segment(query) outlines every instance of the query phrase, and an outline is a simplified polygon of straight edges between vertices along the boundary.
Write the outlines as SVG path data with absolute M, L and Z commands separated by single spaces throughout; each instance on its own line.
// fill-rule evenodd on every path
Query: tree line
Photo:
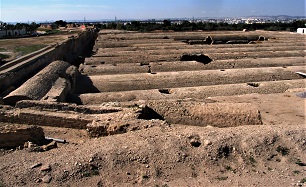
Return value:
M 15 24 L 6 23 L 2 23 L 0 27 L 1 30 L 6 30 L 4 31 L 13 30 L 23 30 L 21 29 L 25 28 L 27 32 L 31 33 L 35 31 L 36 31 L 36 30 L 40 25 L 35 23 L 35 22 L 30 23 L 32 24 L 22 23 L 18 23 L 14 25 Z
M 199 30 L 208 31 L 218 31 L 222 30 L 226 31 L 239 31 L 245 29 L 252 31 L 255 30 L 281 31 L 296 31 L 298 28 L 305 27 L 306 20 L 296 20 L 290 23 L 282 23 L 278 22 L 272 23 L 259 23 L 247 24 L 241 23 L 235 24 L 231 24 L 223 22 L 216 23 L 206 22 L 199 22 L 197 23 L 188 21 L 184 21 L 180 24 L 176 23 L 173 23 L 169 20 L 165 20 L 161 23 L 153 22 L 147 22 L 133 21 L 129 23 L 125 24 L 120 22 L 114 22 L 106 24 L 100 24 L 96 26 L 101 29 L 115 29 L 133 31 L 148 32 L 158 30 L 169 31 L 167 30 L 178 31 L 195 31 Z

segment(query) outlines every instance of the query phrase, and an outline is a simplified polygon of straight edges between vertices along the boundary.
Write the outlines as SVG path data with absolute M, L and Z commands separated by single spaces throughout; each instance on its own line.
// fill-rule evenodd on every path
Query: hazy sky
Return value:
M 93 20 L 114 19 L 115 15 L 119 19 L 137 19 L 160 18 L 183 18 L 202 17 L 234 17 L 260 15 L 280 15 L 305 16 L 305 0 L 28 0 L 0 0 L 0 21 L 9 22 L 18 22 L 56 20 L 83 20 L 85 16 L 87 20 Z

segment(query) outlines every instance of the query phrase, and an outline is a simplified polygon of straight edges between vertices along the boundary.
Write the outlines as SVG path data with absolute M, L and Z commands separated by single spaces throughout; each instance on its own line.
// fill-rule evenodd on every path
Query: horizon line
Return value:
M 27 23 L 31 22 L 39 23 L 50 22 L 54 22 L 60 20 L 62 20 L 68 22 L 82 22 L 86 23 L 90 22 L 107 21 L 140 21 L 159 20 L 181 20 L 200 19 L 224 19 L 228 18 L 232 19 L 239 18 L 252 18 L 271 17 L 286 17 L 294 19 L 294 18 L 305 19 L 306 19 L 306 15 L 300 16 L 280 15 L 259 15 L 257 16 L 253 15 L 251 16 L 234 16 L 220 17 L 214 16 L 216 17 L 191 17 L 171 18 L 139 18 L 121 18 L 121 19 L 115 16 L 114 18 L 96 19 L 88 19 L 84 20 L 80 19 L 70 20 L 65 19 L 47 20 L 41 21 L 43 20 L 38 21 L 34 20 L 22 21 L 1 21 L 0 19 L 0 22 L 5 23 Z

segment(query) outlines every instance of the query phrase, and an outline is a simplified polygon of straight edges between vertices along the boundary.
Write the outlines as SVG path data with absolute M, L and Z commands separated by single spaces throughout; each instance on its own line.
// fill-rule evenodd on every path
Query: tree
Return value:
M 163 20 L 163 26 L 167 27 L 171 26 L 171 21 L 169 20 Z
M 59 27 L 66 27 L 67 26 L 67 22 L 62 20 L 57 20 L 59 21 L 55 21 L 55 24 Z
M 19 23 L 18 22 L 15 26 L 15 29 L 18 30 L 18 35 L 21 35 L 20 31 L 23 27 L 23 25 Z

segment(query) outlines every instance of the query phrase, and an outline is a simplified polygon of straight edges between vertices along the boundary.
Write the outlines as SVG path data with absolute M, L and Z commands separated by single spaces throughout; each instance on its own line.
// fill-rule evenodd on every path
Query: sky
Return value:
M 271 16 L 278 15 L 301 16 L 305 16 L 305 0 L 28 0 L 0 0 L 0 21 L 7 22 L 21 22 L 67 20 L 96 20 L 116 19 L 147 19 L 180 18 L 185 18 L 220 17 L 233 17 L 256 16 L 261 16 L 266 15 Z

